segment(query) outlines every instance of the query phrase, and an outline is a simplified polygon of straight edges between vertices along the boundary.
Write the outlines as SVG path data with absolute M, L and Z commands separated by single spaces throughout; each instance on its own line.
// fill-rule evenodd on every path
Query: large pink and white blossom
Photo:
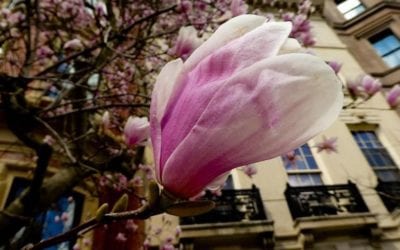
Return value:
M 288 22 L 265 22 L 265 18 L 253 15 L 242 15 L 231 19 L 224 24 L 183 63 L 180 58 L 168 63 L 162 70 L 157 79 L 152 98 L 150 113 L 151 133 L 157 178 L 167 191 L 180 198 L 189 198 L 199 193 L 216 178 L 234 168 L 276 157 L 296 148 L 332 124 L 336 119 L 342 107 L 343 95 L 340 82 L 331 67 L 315 56 L 298 52 L 302 49 L 296 40 L 288 38 L 292 25 Z
M 150 130 L 149 125 L 149 123 L 147 117 L 132 117 L 131 115 L 126 123 L 124 129 L 124 135 L 126 144 L 130 146 L 134 145 L 143 141 L 149 137 Z
M 387 101 L 390 106 L 390 107 L 394 108 L 398 105 L 400 104 L 400 85 L 398 84 L 397 84 L 387 93 L 386 98 Z

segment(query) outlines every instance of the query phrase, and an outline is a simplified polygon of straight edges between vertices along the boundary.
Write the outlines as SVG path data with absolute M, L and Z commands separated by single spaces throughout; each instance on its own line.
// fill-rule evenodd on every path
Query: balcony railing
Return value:
M 317 216 L 329 215 L 346 214 L 353 213 L 368 212 L 368 209 L 358 189 L 354 183 L 349 182 L 348 184 L 336 185 L 307 186 L 297 187 L 292 187 L 288 184 L 285 194 L 288 205 L 293 218 Z
M 376 190 L 380 196 L 383 202 L 387 209 L 391 212 L 395 210 L 396 208 L 400 208 L 400 181 L 395 181 L 387 182 L 379 181 Z
M 207 192 L 203 199 L 213 200 L 216 204 L 215 208 L 209 212 L 198 216 L 181 218 L 181 225 L 209 223 L 217 223 L 245 221 L 266 220 L 266 217 L 262 201 L 260 196 L 259 191 L 255 186 L 251 189 L 233 190 L 222 190 L 222 196 L 217 196 Z

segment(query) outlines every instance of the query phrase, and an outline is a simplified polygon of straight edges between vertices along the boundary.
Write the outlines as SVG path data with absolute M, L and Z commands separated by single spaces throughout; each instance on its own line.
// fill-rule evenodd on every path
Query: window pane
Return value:
M 376 171 L 376 173 L 378 177 L 381 181 L 399 181 L 400 179 L 400 175 L 398 170 L 379 170 L 381 171 Z
M 311 177 L 314 185 L 322 185 L 322 181 L 321 176 L 320 174 L 312 174 Z
M 374 47 L 380 56 L 384 55 L 400 47 L 400 43 L 399 39 L 392 34 L 388 34 L 387 36 L 383 37 L 378 41 L 374 43 L 373 44 Z
M 359 132 L 352 132 L 353 136 L 364 155 L 370 165 L 374 170 L 378 178 L 379 178 L 383 181 L 400 180 L 398 170 L 393 160 L 388 152 L 384 146 L 380 142 L 376 134 L 372 131 L 361 131 Z M 396 169 L 382 170 L 382 168 L 390 168 L 392 167 Z
M 384 57 L 383 58 L 386 64 L 390 67 L 395 67 L 400 65 L 400 49 Z
M 353 18 L 362 13 L 365 9 L 366 8 L 362 5 L 360 5 L 355 8 L 345 13 L 344 14 L 345 19 L 347 19 L 348 20 Z
M 289 184 L 292 186 L 300 186 L 300 184 L 298 180 L 297 175 L 289 175 L 288 178 Z
M 337 5 L 338 10 L 342 13 L 345 13 L 353 9 L 361 4 L 359 0 L 347 0 Z
M 289 184 L 292 186 L 305 186 L 322 185 L 322 181 L 321 177 L 319 173 L 315 173 L 311 174 L 289 174 L 288 177 Z

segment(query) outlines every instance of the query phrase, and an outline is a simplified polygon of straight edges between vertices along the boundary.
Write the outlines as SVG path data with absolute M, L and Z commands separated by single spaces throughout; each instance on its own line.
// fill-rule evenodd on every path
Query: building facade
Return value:
M 221 196 L 208 196 L 218 204 L 212 212 L 198 217 L 170 218 L 174 226 L 180 224 L 182 231 L 179 245 L 185 250 L 236 250 L 245 249 L 249 250 L 264 249 L 295 250 L 307 249 L 338 250 L 400 249 L 400 116 L 386 104 L 384 93 L 379 93 L 365 102 L 351 106 L 351 97 L 346 94 L 345 107 L 337 122 L 326 131 L 295 151 L 296 159 L 294 164 L 286 156 L 255 164 L 259 173 L 249 179 L 241 170 L 234 170 Z M 400 3 L 396 1 L 370 0 L 326 0 L 314 2 L 317 12 L 311 18 L 317 41 L 312 51 L 327 61 L 339 61 L 343 63 L 339 76 L 345 84 L 348 79 L 353 79 L 365 72 L 382 80 L 384 86 L 388 88 L 400 82 Z M 28 179 L 33 167 L 30 157 L 31 153 L 17 143 L 17 139 L 4 127 L 0 127 L 0 202 L 2 209 L 6 204 L 17 178 Z M 82 190 L 77 190 L 81 195 L 79 216 L 82 221 L 97 208 L 96 199 L 89 196 Z M 322 141 L 324 137 L 338 137 L 337 153 L 317 152 L 316 144 Z M 290 1 L 278 2 L 283 7 L 293 6 Z M 165 219 L 153 218 L 153 224 Z M 159 242 L 154 241 L 155 250 Z
M 181 242 L 184 249 L 310 249 L 348 250 L 387 249 L 400 249 L 400 218 L 398 209 L 400 204 L 400 119 L 398 114 L 388 106 L 383 93 L 378 93 L 369 100 L 355 104 L 346 92 L 345 107 L 337 122 L 326 131 L 295 151 L 297 156 L 294 164 L 286 156 L 255 164 L 259 173 L 250 179 L 240 170 L 233 170 L 231 182 L 235 190 L 223 190 L 221 198 L 217 198 L 217 209 L 205 217 L 180 219 L 183 232 Z M 327 0 L 323 2 L 314 2 L 318 14 L 311 16 L 316 42 L 311 50 L 327 61 L 338 61 L 344 64 L 339 75 L 344 84 L 362 74 L 369 74 L 382 80 L 384 90 L 400 82 L 400 2 L 392 1 Z M 317 152 L 316 144 L 325 138 L 337 137 L 337 153 Z M 283 7 L 291 7 L 290 3 L 281 3 Z M 259 202 L 263 204 L 264 210 L 260 209 Z

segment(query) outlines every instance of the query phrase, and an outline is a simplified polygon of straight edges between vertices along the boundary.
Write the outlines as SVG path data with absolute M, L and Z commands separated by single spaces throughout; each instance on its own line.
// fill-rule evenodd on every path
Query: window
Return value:
M 35 219 L 30 222 L 40 230 L 41 234 L 34 234 L 30 236 L 34 238 L 32 239 L 39 241 L 43 239 L 48 239 L 54 236 L 67 231 L 79 224 L 83 208 L 84 196 L 81 194 L 74 191 L 67 193 L 61 197 L 55 202 L 52 205 L 49 209 L 40 213 Z M 19 177 L 14 177 L 5 205 L 7 206 L 23 192 L 23 190 L 31 184 L 31 181 L 27 179 Z M 45 249 L 49 250 L 72 249 L 73 241 L 67 241 Z M 14 240 L 20 239 L 27 228 L 25 226 L 21 231 L 15 235 Z
M 375 172 L 378 178 L 382 181 L 399 181 L 400 177 L 399 170 L 391 157 L 384 146 L 381 143 L 377 137 L 374 131 L 353 131 L 352 133 L 359 147 L 362 151 L 367 160 Z
M 355 17 L 364 11 L 365 11 L 365 6 L 358 0 L 335 0 L 338 9 L 344 16 L 347 20 L 351 19 Z
M 282 156 L 287 174 L 288 174 L 288 181 L 291 186 L 303 186 L 322 185 L 321 172 L 318 167 L 315 161 L 311 151 L 308 145 L 305 144 L 300 147 L 294 151 L 295 155 L 293 158 L 291 156 L 290 158 L 286 155 Z
M 395 67 L 400 65 L 400 41 L 398 37 L 389 29 L 388 29 L 370 38 L 369 39 L 369 40 L 375 49 L 378 54 L 382 57 L 386 64 L 390 67 Z

